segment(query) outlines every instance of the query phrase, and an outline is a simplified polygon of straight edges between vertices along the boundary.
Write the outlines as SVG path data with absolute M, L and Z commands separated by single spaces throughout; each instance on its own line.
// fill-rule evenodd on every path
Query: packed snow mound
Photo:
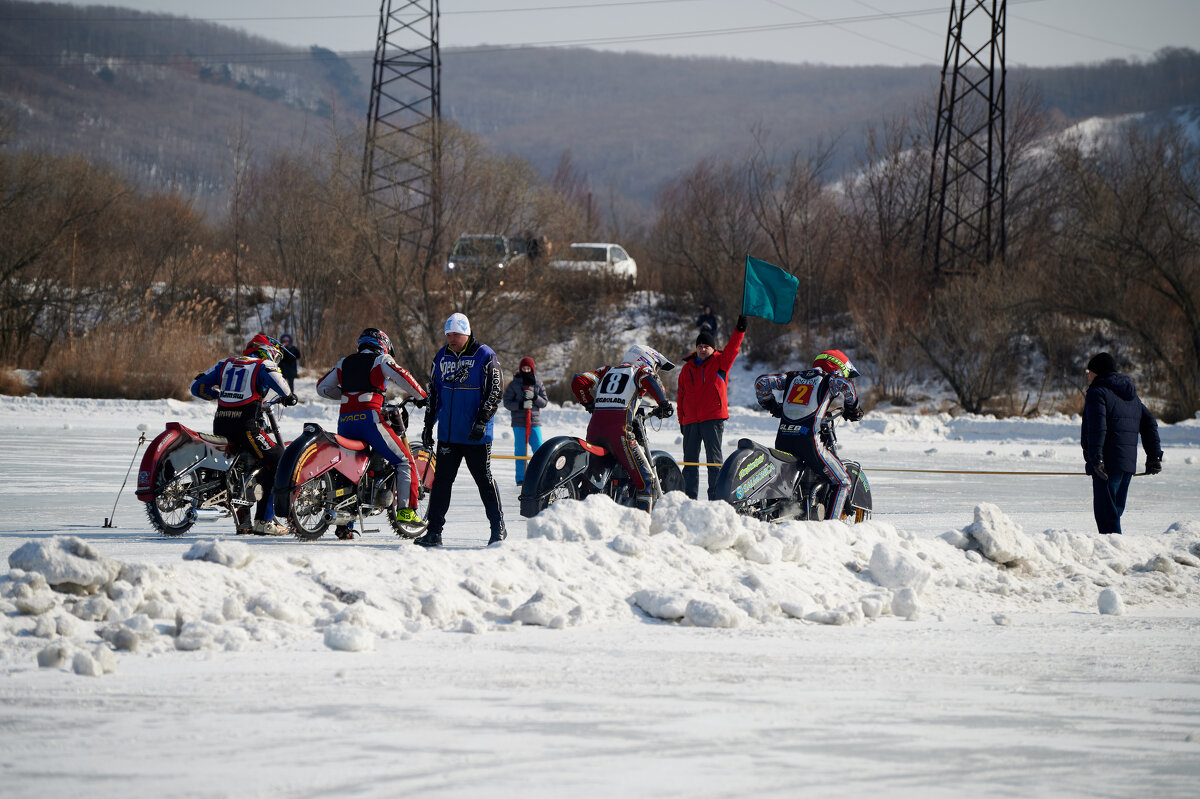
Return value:
M 1056 530 L 1026 534 L 995 505 L 979 505 L 973 522 L 940 538 L 919 538 L 878 520 L 851 526 L 837 521 L 766 523 L 735 515 L 726 503 L 694 501 L 672 492 L 649 515 L 623 508 L 602 496 L 556 503 L 529 523 L 531 539 L 480 550 L 334 547 L 315 555 L 267 555 L 245 542 L 220 539 L 197 542 L 178 563 L 162 567 L 112 561 L 72 537 L 29 542 L 13 553 L 9 573 L 0 580 L 0 661 L 19 659 L 86 675 L 110 673 L 112 652 L 232 651 L 263 646 L 322 644 L 335 651 L 370 651 L 378 641 L 440 630 L 477 634 L 516 624 L 558 629 L 589 624 L 662 623 L 730 629 L 805 622 L 844 626 L 951 612 L 983 612 L 998 617 L 1043 605 L 1092 613 L 1137 613 L 1139 606 L 1195 605 L 1200 587 L 1200 522 L 1180 522 L 1159 536 L 1120 537 Z

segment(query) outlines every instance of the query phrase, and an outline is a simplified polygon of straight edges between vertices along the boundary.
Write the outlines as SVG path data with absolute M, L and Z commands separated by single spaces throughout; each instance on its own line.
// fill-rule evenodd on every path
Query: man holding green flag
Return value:
M 742 309 L 742 315 L 760 317 L 779 324 L 789 324 L 792 318 L 794 305 L 798 293 L 799 279 L 784 270 L 767 262 L 747 255 L 746 260 Z

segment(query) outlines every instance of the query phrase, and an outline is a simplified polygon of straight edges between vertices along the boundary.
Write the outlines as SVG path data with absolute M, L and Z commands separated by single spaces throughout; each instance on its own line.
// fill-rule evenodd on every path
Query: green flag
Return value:
M 761 317 L 782 325 L 791 321 L 799 284 L 799 279 L 780 268 L 762 260 L 747 256 L 746 260 L 742 311 L 743 315 Z

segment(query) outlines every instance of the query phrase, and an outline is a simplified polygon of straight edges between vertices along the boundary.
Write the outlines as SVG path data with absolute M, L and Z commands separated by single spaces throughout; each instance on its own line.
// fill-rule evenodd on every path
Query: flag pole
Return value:
M 739 314 L 744 316 L 745 312 L 745 296 L 746 276 L 748 268 L 749 256 L 747 255 L 744 262 L 743 277 L 743 287 L 742 296 Z

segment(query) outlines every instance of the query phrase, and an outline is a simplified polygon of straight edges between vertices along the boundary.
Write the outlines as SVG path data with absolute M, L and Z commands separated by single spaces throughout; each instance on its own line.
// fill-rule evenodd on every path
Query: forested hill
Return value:
M 217 197 L 232 175 L 232 151 L 239 139 L 257 156 L 322 135 L 331 118 L 348 125 L 365 119 L 370 84 L 371 52 L 338 55 L 320 48 L 291 48 L 218 25 L 115 8 L 0 1 L 0 104 L 11 145 L 75 151 L 110 162 L 147 185 L 175 184 L 202 198 Z M 937 66 L 916 68 L 800 66 L 715 58 L 675 58 L 561 49 L 507 50 L 483 49 L 443 51 L 442 114 L 486 138 L 496 149 L 525 157 L 548 174 L 566 151 L 595 187 L 648 202 L 665 181 L 703 158 L 743 152 L 753 144 L 752 130 L 761 129 L 776 149 L 805 148 L 837 140 L 835 167 L 851 165 L 866 127 L 936 101 Z M 1031 84 L 1061 124 L 1096 115 L 1115 115 L 1200 103 L 1200 53 L 1173 49 L 1146 63 L 1113 62 L 1056 69 L 1010 69 L 1009 85 Z

